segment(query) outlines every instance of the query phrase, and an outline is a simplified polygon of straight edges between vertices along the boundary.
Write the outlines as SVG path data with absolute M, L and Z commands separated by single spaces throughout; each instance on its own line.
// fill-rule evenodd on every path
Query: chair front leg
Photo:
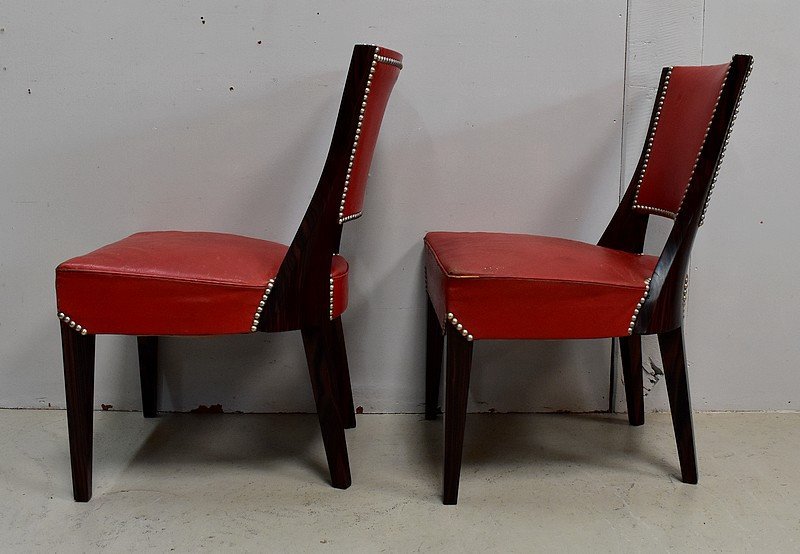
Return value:
M 673 424 L 677 445 L 683 483 L 695 484 L 698 482 L 697 466 L 692 421 L 692 416 L 687 376 L 684 343 L 682 328 L 678 328 L 658 335 Z
M 336 317 L 326 328 L 326 332 L 330 334 L 329 341 L 332 351 L 331 375 L 341 419 L 345 429 L 356 428 L 355 412 L 351 381 L 347 357 L 341 317 Z
M 460 476 L 468 396 L 472 358 L 473 342 L 466 339 L 451 325 L 447 325 L 447 369 L 445 395 L 445 443 L 444 466 L 444 504 L 452 505 L 457 504 Z
M 444 334 L 433 306 L 429 297 L 427 301 L 426 344 L 426 377 L 425 400 L 425 419 L 434 421 L 441 412 L 439 405 L 439 395 L 442 370 L 442 359 L 444 343 Z
M 158 356 L 158 336 L 138 336 L 137 340 L 142 398 L 143 414 L 145 418 L 152 418 L 157 416 L 157 388 L 158 368 L 157 364 Z
M 333 487 L 341 489 L 347 489 L 351 483 L 351 478 L 344 429 L 333 383 L 332 368 L 335 363 L 332 346 L 330 342 L 331 333 L 325 330 L 326 324 L 319 326 L 308 327 L 301 329 L 308 364 L 309 372 L 330 473 Z
M 93 405 L 94 375 L 95 335 L 81 335 L 62 320 L 61 331 L 67 410 L 67 416 L 74 500 L 85 503 L 91 498 L 92 488 Z
M 634 426 L 644 425 L 644 400 L 643 385 L 641 335 L 632 335 L 627 337 L 620 337 L 619 340 L 626 399 L 629 423 Z

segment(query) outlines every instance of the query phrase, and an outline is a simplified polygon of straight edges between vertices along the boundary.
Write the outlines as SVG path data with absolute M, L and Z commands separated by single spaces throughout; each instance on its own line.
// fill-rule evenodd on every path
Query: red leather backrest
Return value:
M 382 47 L 377 47 L 372 61 L 370 78 L 367 82 L 361 103 L 359 126 L 353 139 L 344 192 L 339 211 L 339 223 L 361 216 L 367 179 L 381 124 L 387 103 L 402 66 L 402 54 Z
M 658 96 L 656 113 L 648 135 L 648 147 L 645 151 L 633 205 L 634 209 L 672 218 L 676 217 L 691 179 L 713 115 L 730 67 L 730 63 L 710 66 L 674 67 L 668 70 Z

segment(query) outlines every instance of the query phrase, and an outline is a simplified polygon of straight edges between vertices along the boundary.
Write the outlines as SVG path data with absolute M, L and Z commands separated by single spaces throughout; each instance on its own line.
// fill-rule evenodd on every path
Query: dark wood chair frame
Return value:
M 733 60 L 681 208 L 676 217 L 649 284 L 649 293 L 640 310 L 631 334 L 619 338 L 629 423 L 641 426 L 644 422 L 641 335 L 658 334 L 683 483 L 697 484 L 698 479 L 683 333 L 683 317 L 690 252 L 698 229 L 702 224 L 744 88 L 752 66 L 752 56 L 736 55 Z M 444 504 L 457 503 L 473 345 L 452 326 L 440 322 L 428 298 L 426 373 L 426 419 L 434 420 L 440 412 L 438 404 L 444 342 L 447 336 L 445 426 Z M 645 144 L 633 178 L 611 221 L 597 245 L 633 253 L 643 253 L 649 215 L 633 208 L 636 186 L 648 150 Z M 661 98 L 670 68 L 663 68 L 657 98 Z M 658 110 L 656 101 L 648 129 L 653 130 Z
M 328 155 L 320 179 L 308 208 L 278 272 L 268 302 L 257 327 L 263 332 L 301 331 L 332 484 L 335 488 L 346 489 L 351 485 L 351 478 L 344 429 L 356 427 L 355 413 L 341 317 L 331 319 L 329 310 L 331 258 L 339 252 L 342 229 L 339 212 L 353 142 L 376 48 L 370 45 L 357 45 L 354 50 Z M 78 333 L 62 320 L 61 329 L 74 498 L 78 501 L 89 501 L 92 489 L 92 444 L 95 335 Z M 140 336 L 137 341 L 144 417 L 155 417 L 157 413 L 158 336 Z

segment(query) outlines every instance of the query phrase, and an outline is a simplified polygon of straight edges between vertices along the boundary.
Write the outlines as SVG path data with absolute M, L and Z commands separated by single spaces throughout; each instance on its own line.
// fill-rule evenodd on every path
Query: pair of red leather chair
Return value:
M 643 423 L 640 334 L 658 333 L 662 347 L 684 481 L 697 482 L 681 328 L 683 287 L 691 245 L 702 217 L 751 63 L 749 56 L 735 56 L 730 64 L 692 68 L 666 68 L 663 74 L 647 142 L 633 182 L 598 246 L 547 237 L 475 233 L 430 233 L 425 237 L 428 320 L 426 417 L 436 418 L 444 335 L 448 342 L 445 437 L 445 503 L 456 503 L 472 350 L 474 340 L 621 337 L 630 423 Z M 328 157 L 311 203 L 290 246 L 229 234 L 173 231 L 140 233 L 63 263 L 56 270 L 57 304 L 61 326 L 74 499 L 87 502 L 91 495 L 93 386 L 95 335 L 105 334 L 137 335 L 144 416 L 155 417 L 158 337 L 168 335 L 210 335 L 301 330 L 333 487 L 347 488 L 351 482 L 344 429 L 356 426 L 341 317 L 347 306 L 348 263 L 339 253 L 342 224 L 361 215 L 367 177 L 385 107 L 403 62 L 399 53 L 377 46 L 355 46 Z M 660 258 L 641 255 L 649 214 L 675 218 L 674 229 Z

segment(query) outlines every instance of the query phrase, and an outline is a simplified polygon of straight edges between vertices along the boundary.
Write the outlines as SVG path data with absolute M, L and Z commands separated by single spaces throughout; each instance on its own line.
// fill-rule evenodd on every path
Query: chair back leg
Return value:
M 641 339 L 641 335 L 632 335 L 628 337 L 620 337 L 619 340 L 626 399 L 629 423 L 634 426 L 644 425 L 644 406 Z
M 444 333 L 439 323 L 437 315 L 429 298 L 427 304 L 426 373 L 425 398 L 425 420 L 435 420 L 441 411 L 439 404 L 440 383 L 442 370 L 442 360 L 444 344 Z
M 352 389 L 341 317 L 337 317 L 331 321 L 326 331 L 330 335 L 329 339 L 333 360 L 331 367 L 331 373 L 341 419 L 345 429 L 356 428 L 355 410 Z
M 461 467 L 469 385 L 472 360 L 473 342 L 466 339 L 452 325 L 448 325 L 446 330 L 447 342 L 447 369 L 445 395 L 445 423 L 444 504 L 452 505 L 457 504 Z
M 683 333 L 682 328 L 678 328 L 658 335 L 674 430 L 680 463 L 682 482 L 695 485 L 698 481 L 697 467 L 689 390 L 686 367 Z
M 157 391 L 158 369 L 157 363 L 158 355 L 158 336 L 138 336 L 137 340 L 140 375 L 143 414 L 145 418 L 152 418 L 157 416 Z
M 308 367 L 330 473 L 332 485 L 336 488 L 345 489 L 352 484 L 343 423 L 340 414 L 332 370 L 336 362 L 334 355 L 335 348 L 331 343 L 332 334 L 327 323 L 319 326 L 307 327 L 301 330 L 307 359 Z
M 91 498 L 92 488 L 93 405 L 94 377 L 95 335 L 81 335 L 62 321 L 61 330 L 69 440 L 74 499 L 80 502 L 86 502 Z

